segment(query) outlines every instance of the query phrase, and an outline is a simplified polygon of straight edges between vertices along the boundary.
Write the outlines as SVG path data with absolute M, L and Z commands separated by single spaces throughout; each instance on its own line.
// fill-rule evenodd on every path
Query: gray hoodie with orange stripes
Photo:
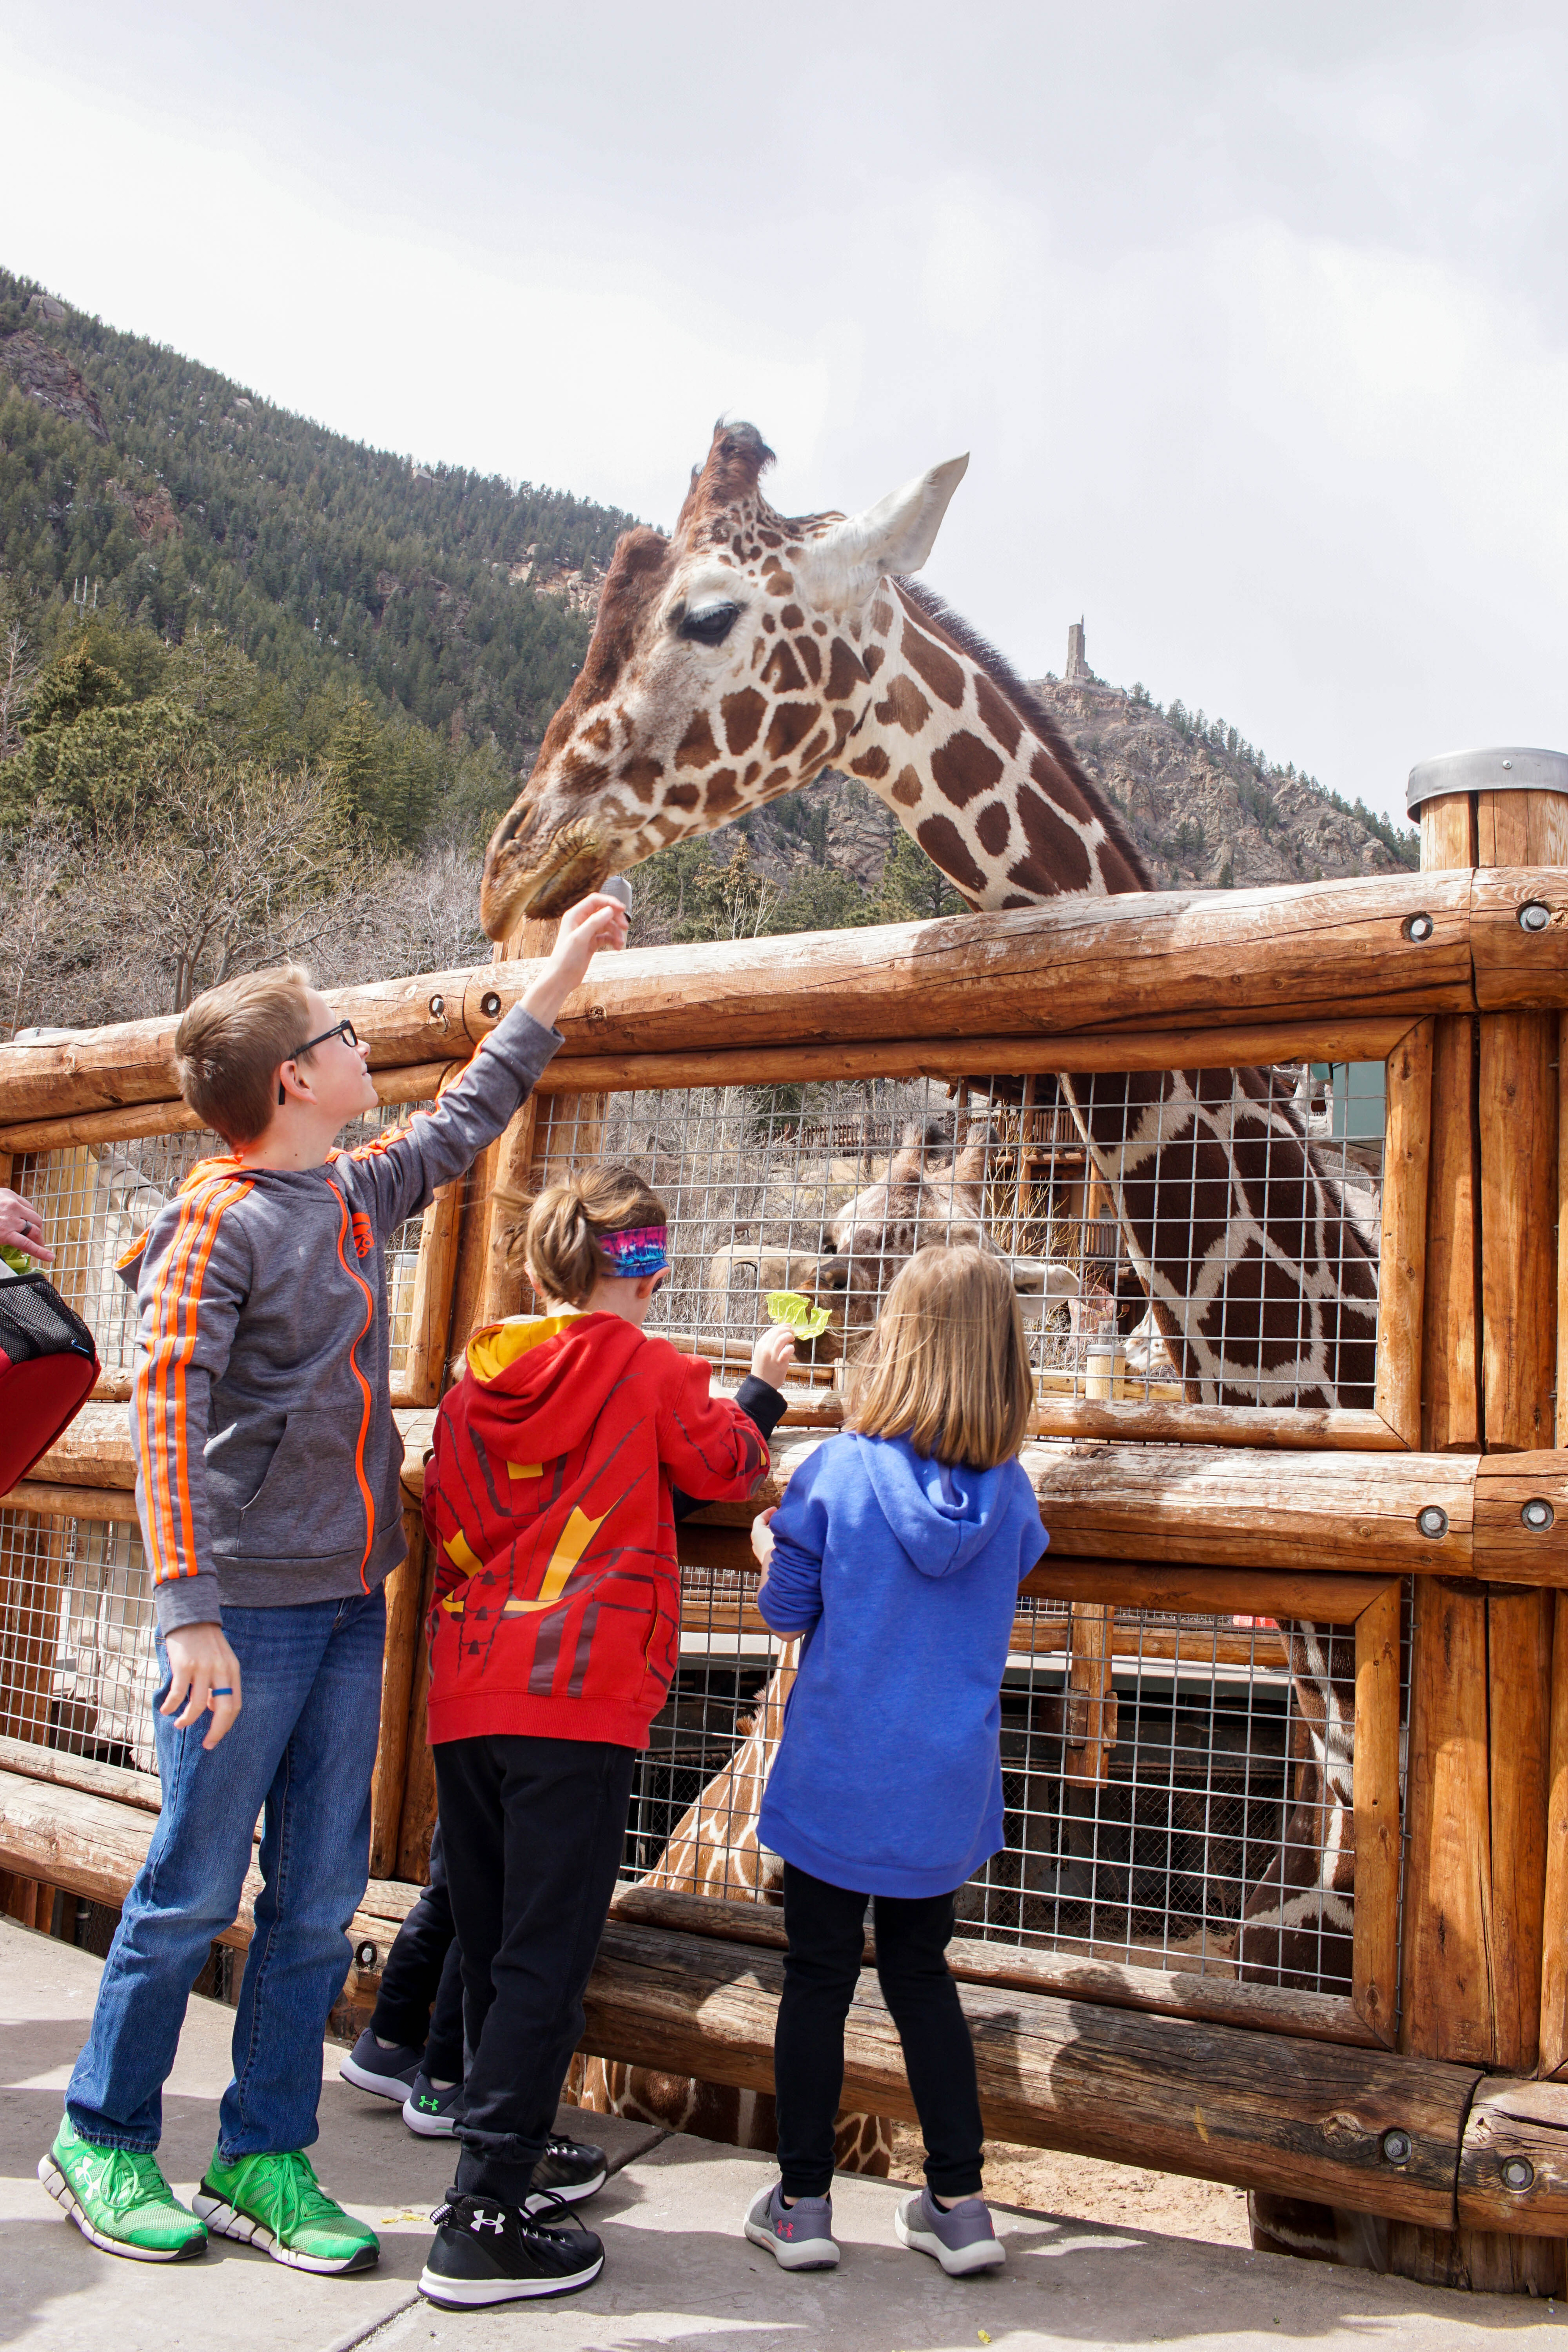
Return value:
M 405 1556 L 399 1482 L 403 1450 L 391 1409 L 384 1242 L 506 1127 L 562 1042 L 519 1007 L 506 1017 L 432 1112 L 416 1114 L 405 1129 L 303 1171 L 255 1169 L 226 1155 L 198 1166 L 121 1264 L 121 1277 L 135 1289 L 141 1322 L 131 1412 L 137 1501 L 161 1629 L 221 1620 L 222 1607 L 274 1607 L 337 1599 L 373 1590 Z

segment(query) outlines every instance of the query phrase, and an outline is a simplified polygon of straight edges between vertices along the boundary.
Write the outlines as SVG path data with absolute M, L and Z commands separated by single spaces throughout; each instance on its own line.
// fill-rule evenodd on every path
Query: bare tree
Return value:
M 37 663 L 30 657 L 29 640 L 19 621 L 14 618 L 0 624 L 0 761 L 14 756 L 23 748 L 21 720 L 37 677 Z

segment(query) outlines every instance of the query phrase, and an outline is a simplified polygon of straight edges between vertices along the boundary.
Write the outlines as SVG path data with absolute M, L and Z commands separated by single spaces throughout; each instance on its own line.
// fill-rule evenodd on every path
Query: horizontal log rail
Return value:
M 1248 1572 L 1279 1569 L 1310 1582 L 1322 1574 L 1374 1578 L 1407 1572 L 1568 1589 L 1568 1451 L 1493 1455 L 1302 1450 L 1289 1456 L 1240 1446 L 1042 1442 L 1026 1444 L 1020 1458 L 1034 1485 L 1057 1560 L 1142 1562 L 1156 1574 L 1186 1566 Z M 129 1494 L 135 1474 L 123 1405 L 89 1403 L 3 1507 L 64 1509 L 81 1517 L 129 1517 L 111 1501 L 95 1514 L 82 1499 L 105 1491 Z M 775 1437 L 771 1475 L 747 1504 L 709 1506 L 686 1523 L 689 1528 L 747 1528 L 757 1512 L 779 1500 L 792 1473 L 823 1437 L 810 1429 Z M 405 1445 L 405 1495 L 419 1501 L 434 1412 L 421 1408 L 395 1414 Z M 44 1490 L 71 1489 L 71 1501 L 44 1501 Z
M 1001 1950 L 965 1938 L 954 1956 L 976 2053 L 987 2132 L 998 2137 L 1258 2188 L 1276 2188 L 1440 2228 L 1453 2225 L 1461 2141 L 1479 2073 L 1369 2048 L 1339 2005 L 1232 1983 Z M 586 1992 L 588 2052 L 760 2090 L 772 2089 L 772 2043 L 783 1960 L 760 1922 L 745 1923 L 770 1944 L 723 1939 L 709 1931 L 647 1924 L 647 1889 L 622 1891 Z M 145 1854 L 155 1822 L 152 1808 L 6 1769 L 0 1760 L 0 1865 L 109 1904 L 121 1901 Z M 898 2037 L 868 1971 L 853 2000 L 846 2037 L 845 2102 L 875 2112 L 913 2116 Z M 374 1968 L 420 1890 L 401 1882 L 372 1882 L 348 1929 Z M 243 1946 L 252 1932 L 253 1870 L 236 1920 L 218 1940 Z M 1386 2134 L 1405 2134 L 1409 2153 L 1391 2162 Z
M 1280 2034 L 1263 2036 L 1237 2028 L 971 1981 L 960 1992 L 974 2045 L 986 2133 L 998 2137 L 1332 2202 L 1438 2228 L 1453 2227 L 1460 2143 L 1479 2070 Z M 606 1929 L 584 1998 L 588 2053 L 662 2070 L 771 2092 L 773 2031 L 784 1966 L 775 1951 L 614 1919 Z M 899 2039 L 874 1981 L 863 1972 L 846 2024 L 845 2106 L 914 2119 Z
M 600 960 L 563 1013 L 563 1062 L 597 1062 L 614 1085 L 627 1056 L 706 1055 L 720 1034 L 726 1049 L 859 1048 L 900 1040 L 930 1056 L 932 1035 L 962 1051 L 963 1040 L 1093 1036 L 1097 1055 L 1110 1032 L 1237 1030 L 1278 1034 L 1368 1019 L 1407 1025 L 1426 1013 L 1568 1003 L 1568 869 L 1487 869 L 1208 893 L 1137 893 L 1105 898 L 1065 898 L 1040 908 L 872 929 L 629 951 Z M 0 1080 L 13 1135 L 27 1123 L 174 1099 L 174 1018 L 84 1031 L 59 1044 L 0 1047 Z M 462 1060 L 538 977 L 537 963 L 518 960 L 328 992 L 369 1043 L 378 1070 Z M 1548 908 L 1543 929 L 1521 925 L 1527 902 Z
M 171 1133 L 200 1131 L 205 1122 L 177 1097 L 130 1103 L 127 1107 L 26 1120 L 0 1127 L 0 1152 L 40 1152 Z M 433 1097 L 452 1066 L 449 1060 L 372 1070 L 378 1103 L 391 1107 Z M 0 1045 L 0 1080 L 6 1109 L 13 1108 L 8 1055 L 13 1049 Z M 114 1034 L 107 1030 L 90 1034 L 105 1036 Z

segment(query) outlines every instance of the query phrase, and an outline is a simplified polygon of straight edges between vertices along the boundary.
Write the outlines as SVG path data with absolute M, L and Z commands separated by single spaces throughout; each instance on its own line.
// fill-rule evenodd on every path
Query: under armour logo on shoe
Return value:
M 477 2210 L 470 2221 L 470 2231 L 477 2232 L 481 2230 L 489 2230 L 498 2234 L 504 2233 L 505 2221 L 504 2213 L 498 2211 L 493 2217 Z
M 435 2112 L 438 2110 L 440 2103 L 438 2097 L 433 2095 L 422 2095 L 416 2103 L 422 2111 Z

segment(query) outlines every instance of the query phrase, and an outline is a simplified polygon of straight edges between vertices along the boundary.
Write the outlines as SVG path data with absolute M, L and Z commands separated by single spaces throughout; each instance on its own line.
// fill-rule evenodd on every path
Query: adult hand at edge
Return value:
M 55 1253 L 43 1240 L 44 1223 L 40 1213 L 30 1200 L 8 1187 L 0 1187 L 0 1243 L 15 1247 L 40 1265 L 53 1265 Z

